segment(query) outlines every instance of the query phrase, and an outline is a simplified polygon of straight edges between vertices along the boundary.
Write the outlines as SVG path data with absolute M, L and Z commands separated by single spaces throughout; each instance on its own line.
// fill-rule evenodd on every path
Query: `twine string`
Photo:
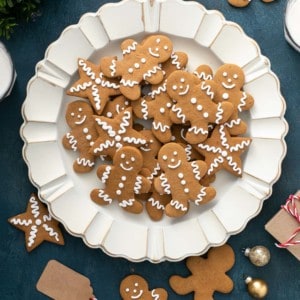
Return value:
M 280 207 L 283 209 L 289 214 L 293 217 L 294 217 L 296 221 L 300 224 L 300 213 L 297 208 L 296 203 L 296 201 L 300 201 L 300 197 L 295 195 L 290 195 L 286 201 L 286 203 Z M 290 246 L 294 246 L 298 244 L 300 244 L 300 240 L 294 240 L 297 235 L 300 231 L 300 226 L 294 230 L 294 231 L 288 239 L 288 240 L 282 243 L 276 243 L 275 245 L 279 248 L 286 248 Z

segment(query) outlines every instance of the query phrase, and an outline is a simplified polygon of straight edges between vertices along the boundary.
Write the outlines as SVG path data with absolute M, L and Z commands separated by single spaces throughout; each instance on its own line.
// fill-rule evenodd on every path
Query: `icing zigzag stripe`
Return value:
M 130 137 L 125 137 L 123 138 L 124 142 L 125 142 L 132 144 L 146 144 L 146 140 L 145 139 L 132 137 L 128 136 Z
M 135 184 L 134 189 L 134 193 L 136 194 L 140 194 L 140 191 L 142 187 L 142 177 L 140 176 L 138 176 L 137 175 Z
M 170 205 L 174 207 L 175 207 L 175 209 L 183 211 L 187 211 L 187 207 L 186 207 L 181 203 L 177 200 L 171 200 Z
M 226 158 L 228 162 L 229 166 L 231 166 L 234 172 L 237 172 L 240 176 L 242 173 L 242 172 L 241 168 L 239 168 L 237 163 L 233 161 L 233 160 L 232 156 L 230 156 L 226 157 Z
M 202 201 L 204 196 L 206 196 L 206 187 L 202 187 L 200 190 L 200 192 L 197 196 L 197 200 L 195 202 L 196 205 L 200 205 Z
M 39 201 L 35 200 L 35 197 L 31 197 L 29 201 L 31 203 L 31 207 L 32 211 L 31 211 L 35 218 L 37 218 L 38 217 L 40 213 L 39 210 L 38 202 Z
M 30 231 L 27 245 L 30 247 L 35 243 L 36 235 L 37 231 L 38 233 L 37 227 L 38 226 L 34 225 L 31 227 L 31 231 Z
M 201 86 L 201 90 L 205 91 L 208 97 L 209 96 L 212 100 L 214 97 L 214 92 L 211 91 L 211 86 L 207 84 L 204 82 L 202 82 Z
M 216 124 L 219 124 L 222 119 L 223 119 L 223 115 L 224 111 L 222 108 L 222 106 L 220 102 L 218 105 L 216 116 Z
M 115 142 L 113 141 L 108 140 L 106 141 L 105 142 L 100 144 L 99 147 L 98 147 L 94 149 L 94 153 L 97 154 L 99 151 L 100 153 L 105 149 L 107 149 L 114 146 L 115 144 Z
M 92 161 L 88 159 L 82 158 L 77 158 L 77 160 L 76 160 L 78 165 L 89 166 L 89 167 L 93 167 L 95 163 Z
M 22 220 L 18 218 L 19 219 L 14 218 L 10 220 L 11 223 L 15 225 L 28 226 L 31 224 L 32 224 L 32 220 L 31 219 L 27 220 Z
M 155 290 L 154 288 L 151 292 L 151 297 L 152 295 L 153 300 L 159 300 L 159 296 L 160 298 L 159 294 L 157 294 Z
M 230 152 L 235 152 L 239 150 L 244 149 L 244 148 L 249 146 L 251 142 L 251 140 L 245 140 L 243 141 L 239 144 L 234 145 L 236 146 L 231 146 L 230 148 Z
M 126 208 L 128 206 L 133 206 L 133 204 L 135 201 L 135 199 L 131 199 L 127 200 L 123 200 L 119 203 L 119 207 L 120 206 L 124 208 Z
M 69 144 L 70 144 L 73 151 L 77 151 L 77 141 L 74 136 L 70 134 L 70 132 L 66 134 L 67 140 L 68 138 Z
M 199 79 L 204 80 L 211 80 L 213 79 L 212 75 L 208 74 L 207 74 L 204 72 L 198 73 L 200 72 L 194 71 L 193 74 L 197 76 Z
M 95 120 L 97 124 L 101 127 L 102 127 L 102 129 L 106 131 L 110 137 L 114 137 L 116 134 L 116 132 L 111 125 L 108 125 L 108 123 L 104 121 L 103 122 L 100 118 L 96 118 Z
M 71 87 L 70 90 L 71 93 L 78 92 L 82 91 L 80 90 L 85 90 L 93 84 L 92 81 L 88 81 L 90 82 L 84 82 L 83 84 L 79 84 L 75 87 Z
M 187 156 L 187 160 L 190 161 L 191 160 L 192 152 L 192 146 L 189 144 L 187 144 L 185 148 L 186 156 Z
M 46 232 L 47 231 L 49 235 L 49 236 L 54 237 L 56 241 L 59 241 L 59 238 L 58 233 L 53 230 L 54 229 L 50 227 L 46 224 L 44 224 L 42 225 Z
M 88 76 L 92 79 L 95 80 L 95 76 L 96 78 L 95 74 L 90 67 L 88 67 L 84 60 L 79 60 L 79 66 L 81 66 L 83 70 L 87 75 Z
M 144 98 L 141 102 L 141 108 L 142 106 L 141 110 L 144 120 L 147 120 L 148 118 L 148 105 L 146 100 Z
M 156 200 L 152 197 L 151 196 L 148 200 L 148 202 L 150 202 L 152 206 L 157 208 L 159 210 L 163 210 L 165 209 L 164 205 L 163 205 L 158 201 L 160 200 Z
M 101 106 L 101 101 L 98 89 L 99 88 L 95 85 L 92 86 L 92 91 L 93 91 L 92 93 L 93 99 L 95 103 L 95 106 L 97 110 L 100 110 Z
M 203 135 L 207 135 L 208 134 L 208 130 L 206 130 L 200 127 L 193 126 L 189 128 L 188 131 L 193 133 L 197 135 L 200 133 Z
M 180 107 L 172 106 L 172 112 L 176 113 L 177 118 L 178 118 L 183 122 L 181 123 L 185 123 L 185 120 L 186 116 L 182 113 L 182 109 Z
M 130 111 L 126 111 L 125 110 L 124 115 L 122 119 L 122 122 L 120 124 L 120 130 L 118 130 L 118 134 L 124 134 L 127 130 L 126 126 L 127 128 L 130 124 L 129 121 L 131 117 L 131 115 Z
M 122 78 L 120 81 L 120 84 L 124 85 L 122 86 L 126 86 L 133 87 L 134 85 L 138 85 L 139 83 L 139 82 L 132 80 L 126 80 Z
M 200 172 L 199 167 L 196 161 L 193 161 L 191 164 L 191 165 L 193 169 L 193 173 L 195 174 L 195 178 L 198 180 L 201 180 L 201 176 Z
M 162 92 L 166 92 L 167 90 L 167 86 L 165 81 L 162 86 L 161 84 L 157 89 L 150 92 L 149 94 L 153 100 L 158 94 L 159 96 Z
M 240 98 L 240 103 L 237 108 L 238 108 L 238 109 L 240 113 L 243 109 L 243 108 L 246 104 L 247 95 L 244 91 L 243 94 L 243 95 L 241 99 Z
M 159 178 L 160 178 L 161 182 L 161 186 L 164 188 L 164 192 L 167 194 L 171 194 L 171 190 L 170 189 L 171 187 L 167 180 L 167 179 L 164 173 L 162 173 Z
M 45 222 L 53 220 L 51 219 L 53 218 L 49 215 L 44 215 L 43 218 L 44 223 Z
M 229 122 L 224 123 L 225 126 L 229 128 L 233 128 L 235 126 L 240 124 L 241 123 L 241 119 L 239 118 L 235 119 L 234 119 Z
M 202 144 L 198 144 L 198 148 L 205 150 L 208 152 L 219 153 L 217 152 L 221 153 L 223 151 L 220 148 L 213 146 L 206 145 Z
M 144 72 L 143 79 L 146 80 L 147 80 L 147 78 L 152 76 L 153 75 L 157 73 L 157 71 L 161 71 L 161 68 L 158 66 L 154 66 L 153 69 L 148 70 L 145 74 Z
M 180 70 L 181 69 L 181 65 L 179 61 L 178 60 L 178 55 L 177 55 L 174 53 L 172 53 L 171 56 L 172 64 L 176 66 L 176 69 Z
M 229 149 L 230 146 L 228 145 L 226 135 L 225 137 L 224 127 L 225 129 L 224 125 L 222 125 L 219 130 L 220 134 L 221 144 L 227 149 Z
M 99 189 L 98 197 L 100 198 L 106 202 L 108 202 L 110 204 L 112 203 L 112 199 L 106 194 L 105 195 L 104 190 Z
M 224 161 L 223 157 L 219 156 L 220 157 L 215 158 L 213 162 L 211 163 L 210 167 L 207 172 L 208 176 L 209 175 L 213 172 L 213 170 L 219 166 L 219 164 L 224 162 Z
M 116 73 L 116 60 L 114 59 L 113 58 L 112 63 L 109 68 L 111 71 L 111 76 L 114 77 Z
M 138 43 L 134 41 L 132 44 L 127 47 L 127 49 L 124 49 L 122 53 L 124 54 L 122 55 L 127 54 L 131 53 L 131 51 L 135 51 L 137 47 Z
M 100 180 L 104 183 L 106 183 L 107 179 L 108 180 L 111 170 L 111 166 L 106 166 L 105 171 L 104 171 Z
M 157 163 L 152 172 L 150 175 L 150 176 L 147 177 L 147 179 L 151 180 L 156 176 L 157 176 L 160 170 L 160 166 L 159 163 Z
M 170 130 L 170 126 L 166 125 L 164 125 L 160 122 L 157 122 L 157 124 L 154 120 L 153 123 L 152 122 L 154 130 L 160 130 L 162 132 L 166 132 L 169 128 Z

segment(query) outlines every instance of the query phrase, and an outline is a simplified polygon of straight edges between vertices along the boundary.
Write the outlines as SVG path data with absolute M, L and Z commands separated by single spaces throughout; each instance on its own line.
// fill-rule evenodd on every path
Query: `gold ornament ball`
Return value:
M 250 261 L 256 266 L 261 267 L 266 265 L 270 260 L 270 253 L 268 249 L 265 247 L 260 245 L 252 248 L 246 248 L 244 252 L 245 256 L 249 257 Z
M 267 284 L 264 280 L 256 278 L 254 280 L 252 277 L 248 276 L 245 280 L 246 285 L 247 283 L 247 288 L 250 295 L 256 299 L 262 299 L 266 296 L 268 292 L 268 288 Z

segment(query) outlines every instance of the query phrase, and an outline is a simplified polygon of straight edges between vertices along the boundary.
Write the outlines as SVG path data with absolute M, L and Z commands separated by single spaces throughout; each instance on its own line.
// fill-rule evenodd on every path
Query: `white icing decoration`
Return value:
M 117 60 L 113 59 L 109 68 L 111 71 L 111 75 L 113 78 L 116 74 L 116 61 Z
M 193 170 L 194 176 L 195 174 L 195 179 L 200 180 L 201 180 L 201 176 L 199 167 L 196 161 L 193 161 L 191 164 Z
M 179 174 L 178 172 L 178 178 L 182 179 L 184 176 L 184 174 L 180 172 Z
M 230 146 L 228 144 L 224 129 L 225 128 L 223 124 L 222 127 L 221 125 L 219 130 L 220 134 L 220 138 L 222 146 L 226 148 L 227 149 L 229 149 Z
M 97 154 L 98 152 L 102 152 L 105 149 L 107 149 L 114 146 L 115 144 L 115 142 L 114 141 L 106 140 L 105 142 L 100 144 L 97 148 L 94 149 L 94 153 Z
M 96 85 L 93 85 L 92 88 L 92 93 L 93 99 L 95 106 L 96 109 L 99 110 L 100 110 L 101 106 L 101 101 L 99 93 L 98 88 Z
M 89 166 L 89 167 L 93 167 L 95 163 L 92 161 L 88 159 L 82 158 L 77 158 L 76 162 L 77 162 L 78 165 Z
M 228 93 L 224 93 L 223 92 L 222 97 L 224 100 L 228 100 L 229 98 L 229 94 Z
M 211 86 L 205 83 L 207 82 L 203 81 L 201 84 L 201 90 L 204 91 L 205 91 L 206 95 L 210 97 L 212 100 L 214 97 L 214 93 L 211 89 Z
M 181 92 L 178 93 L 178 95 L 183 96 L 187 94 L 188 94 L 190 86 L 187 84 L 185 90 Z
M 197 135 L 200 133 L 203 135 L 207 135 L 208 134 L 208 130 L 206 130 L 200 127 L 193 126 L 189 128 L 188 131 L 193 133 Z
M 35 243 L 36 236 L 37 232 L 38 232 L 37 227 L 38 226 L 35 225 L 31 226 L 31 231 L 30 231 L 27 245 L 30 247 Z
M 243 95 L 241 99 L 240 98 L 240 103 L 237 108 L 238 108 L 238 109 L 240 113 L 243 109 L 243 108 L 246 104 L 247 95 L 244 91 L 243 94 Z
M 81 66 L 83 70 L 86 74 L 89 77 L 93 80 L 95 80 L 95 76 L 96 78 L 95 74 L 90 67 L 88 67 L 84 60 L 79 60 L 79 66 Z
M 34 198 L 36 197 L 31 197 L 29 201 L 31 204 L 30 206 L 32 210 L 31 211 L 31 212 L 34 217 L 35 218 L 36 218 L 40 215 L 38 201 Z
M 210 74 L 207 74 L 204 72 L 203 71 L 199 73 L 200 72 L 194 71 L 193 74 L 197 76 L 200 80 L 206 80 L 204 81 L 208 80 L 212 80 L 213 78 L 214 77 Z
M 148 202 L 150 202 L 152 206 L 157 208 L 159 210 L 163 210 L 165 209 L 164 205 L 163 205 L 158 201 L 160 200 L 156 200 L 152 197 L 151 196 L 148 200 Z
M 173 107 L 172 105 L 172 112 L 176 113 L 177 118 L 180 119 L 182 123 L 185 123 L 186 119 L 185 113 L 184 115 L 181 108 L 176 106 L 175 104 Z
M 139 83 L 138 81 L 130 80 L 126 80 L 122 78 L 120 81 L 120 84 L 124 86 L 127 86 L 132 87 L 139 84 Z
M 150 47 L 148 49 L 149 54 L 154 57 L 157 58 L 161 57 L 160 56 L 159 53 L 154 53 Z M 154 49 L 157 51 L 158 49 L 159 48 Z
M 236 144 L 236 145 L 230 147 L 230 152 L 235 152 L 241 149 L 245 149 L 244 148 L 249 146 L 251 142 L 250 138 L 249 140 L 243 140 L 240 144 Z
M 216 124 L 219 124 L 222 119 L 223 119 L 223 115 L 224 111 L 222 108 L 221 103 L 218 103 L 217 111 L 216 116 Z
M 110 137 L 114 137 L 116 134 L 116 132 L 111 125 L 110 126 L 107 122 L 103 121 L 99 118 L 95 118 L 96 123 L 101 127 L 102 127 L 102 129 L 106 131 Z
M 241 119 L 239 118 L 235 119 L 234 119 L 229 122 L 226 122 L 224 125 L 229 128 L 233 128 L 235 126 L 239 125 L 241 123 Z
M 151 297 L 152 295 L 153 300 L 159 300 L 159 296 L 160 298 L 159 294 L 157 294 L 155 290 L 154 288 L 151 292 Z
M 129 167 L 128 168 L 123 165 L 123 163 L 120 163 L 120 167 L 125 171 L 131 171 L 133 168 L 133 166 Z
M 104 190 L 99 189 L 98 197 L 100 198 L 106 202 L 108 202 L 110 204 L 112 203 L 112 199 L 106 194 L 105 195 Z
M 148 118 L 148 105 L 146 100 L 144 98 L 141 102 L 141 108 L 142 106 L 141 110 L 144 120 L 147 120 Z
M 170 129 L 170 126 L 162 124 L 161 122 L 157 122 L 153 121 L 152 123 L 153 127 L 154 130 L 158 130 L 162 132 L 165 132 Z
M 135 40 L 132 44 L 127 47 L 127 49 L 125 49 L 122 51 L 123 55 L 131 53 L 131 52 L 136 50 L 138 44 Z
M 11 223 L 15 225 L 19 225 L 28 227 L 28 226 L 32 224 L 32 220 L 31 219 L 27 220 L 22 220 L 19 218 L 15 219 L 17 218 L 13 218 L 10 220 L 10 224 Z
M 71 149 L 74 151 L 77 151 L 77 141 L 73 135 L 72 136 L 70 132 L 69 131 L 66 135 L 67 138 L 70 145 L 71 145 Z
M 160 170 L 161 170 L 160 165 L 158 162 L 155 167 L 153 169 L 152 174 L 151 172 L 150 176 L 147 177 L 147 179 L 151 180 L 156 176 L 157 176 Z
M 227 159 L 229 166 L 231 166 L 233 170 L 234 171 L 238 173 L 240 176 L 242 173 L 242 172 L 241 168 L 239 168 L 237 163 L 233 161 L 233 160 L 232 156 L 229 156 L 225 159 Z
M 235 88 L 236 85 L 234 84 L 229 85 L 224 82 L 222 82 L 222 86 L 226 89 L 231 89 Z
M 214 160 L 210 165 L 209 170 L 208 168 L 207 174 L 210 175 L 213 171 L 216 168 L 221 164 L 219 163 L 223 163 L 224 161 L 223 157 L 219 156 L 218 157 L 214 159 Z
M 85 127 L 83 130 L 83 133 L 88 133 L 89 129 L 88 131 L 88 128 Z
M 157 95 L 161 95 L 160 94 L 167 91 L 167 86 L 165 81 L 162 85 L 161 85 L 156 89 L 150 92 L 149 94 L 153 100 Z
M 176 210 L 187 211 L 187 207 L 186 207 L 181 203 L 177 200 L 171 200 L 170 205 L 174 207 L 175 207 Z
M 131 115 L 130 111 L 125 111 L 124 113 L 124 117 L 123 115 L 122 120 L 120 124 L 120 129 L 118 130 L 118 134 L 122 134 L 126 133 L 127 129 L 127 126 L 128 128 L 130 124 L 129 121 L 131 117 Z
M 130 137 L 125 137 L 124 136 L 123 141 L 131 144 L 137 144 L 135 145 L 142 144 L 146 144 L 147 141 L 145 139 L 132 137 L 128 136 Z
M 56 241 L 59 241 L 59 238 L 58 233 L 53 230 L 54 229 L 50 227 L 46 224 L 43 224 L 42 226 L 45 230 L 46 231 L 48 232 L 49 236 L 54 237 Z
M 122 191 L 120 190 L 116 190 L 116 194 L 119 195 L 123 194 L 122 193 Z
M 88 81 L 90 82 L 84 82 L 83 84 L 79 84 L 75 87 L 71 87 L 70 90 L 71 94 L 72 93 L 80 92 L 81 90 L 85 90 L 89 87 L 91 87 L 93 83 L 91 82 L 93 81 Z
M 206 187 L 202 187 L 200 190 L 200 192 L 197 196 L 197 200 L 196 198 L 195 203 L 197 205 L 200 205 L 203 200 L 203 197 L 206 196 Z
M 167 194 L 171 194 L 171 185 L 169 184 L 167 179 L 164 173 L 162 173 L 159 178 L 161 182 L 161 186 L 163 187 L 165 193 Z
M 180 166 L 182 161 L 180 160 L 179 159 L 175 165 L 168 164 L 168 166 L 167 164 L 168 168 L 172 169 L 176 169 Z M 173 162 L 174 159 L 170 160 Z
M 176 70 L 177 68 L 178 70 L 182 68 L 180 62 L 178 60 L 179 57 L 178 56 L 176 53 L 172 53 L 171 56 L 171 58 L 172 64 L 176 66 Z
M 154 66 L 153 69 L 148 70 L 147 72 L 143 74 L 143 79 L 146 80 L 147 80 L 147 78 L 152 76 L 152 75 L 157 73 L 157 71 L 161 71 L 161 68 L 158 66 Z
M 134 190 L 135 194 L 139 194 L 141 190 L 142 186 L 142 178 L 141 176 L 137 176 L 136 179 L 135 185 L 134 186 Z
M 123 200 L 119 203 L 119 207 L 120 206 L 124 208 L 126 208 L 128 206 L 133 206 L 133 204 L 135 201 L 135 199 L 131 199 L 127 200 Z

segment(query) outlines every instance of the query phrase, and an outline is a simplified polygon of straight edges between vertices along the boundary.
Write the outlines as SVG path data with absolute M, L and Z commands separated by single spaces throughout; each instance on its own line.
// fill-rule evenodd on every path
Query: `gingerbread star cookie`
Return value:
M 90 150 L 92 154 L 97 155 L 108 155 L 112 158 L 117 150 L 124 146 L 131 146 L 138 147 L 146 144 L 146 140 L 142 134 L 137 131 L 133 129 L 132 108 L 128 108 L 124 110 L 114 118 L 109 118 L 102 116 L 94 116 L 99 136 Z
M 61 245 L 64 245 L 64 239 L 60 229 L 59 228 L 59 223 L 51 217 L 46 207 L 38 198 L 35 194 L 32 194 L 29 200 L 27 207 L 26 212 L 17 215 L 8 219 L 8 222 L 25 233 L 25 245 L 28 252 L 32 251 L 42 243 L 42 242 L 47 241 Z
M 72 96 L 76 96 L 89 99 L 96 113 L 99 115 L 101 114 L 106 104 L 109 100 L 111 96 L 119 95 L 120 94 L 118 81 L 111 79 L 106 78 L 102 73 L 100 65 L 96 65 L 89 61 L 81 58 L 78 61 L 78 71 L 80 76 L 79 80 L 74 83 L 67 92 L 67 94 Z
M 251 138 L 247 137 L 232 137 L 229 132 L 225 125 L 220 125 L 215 127 L 210 138 L 209 138 L 204 142 L 199 144 L 194 148 L 205 157 L 205 161 L 208 165 L 208 169 L 207 174 L 211 175 L 215 174 L 218 170 L 224 169 L 237 176 L 242 176 L 242 161 L 240 157 L 243 152 L 248 148 L 251 142 Z
M 212 300 L 215 291 L 223 293 L 230 293 L 233 288 L 233 282 L 226 272 L 230 270 L 234 265 L 235 259 L 234 253 L 232 249 L 229 245 L 226 244 L 216 248 L 211 248 L 208 253 L 207 258 L 201 257 L 190 257 L 186 260 L 186 264 L 191 273 L 191 275 L 187 277 L 183 277 L 175 275 L 170 277 L 169 282 L 172 289 L 179 295 L 186 295 L 194 292 L 194 300 Z

